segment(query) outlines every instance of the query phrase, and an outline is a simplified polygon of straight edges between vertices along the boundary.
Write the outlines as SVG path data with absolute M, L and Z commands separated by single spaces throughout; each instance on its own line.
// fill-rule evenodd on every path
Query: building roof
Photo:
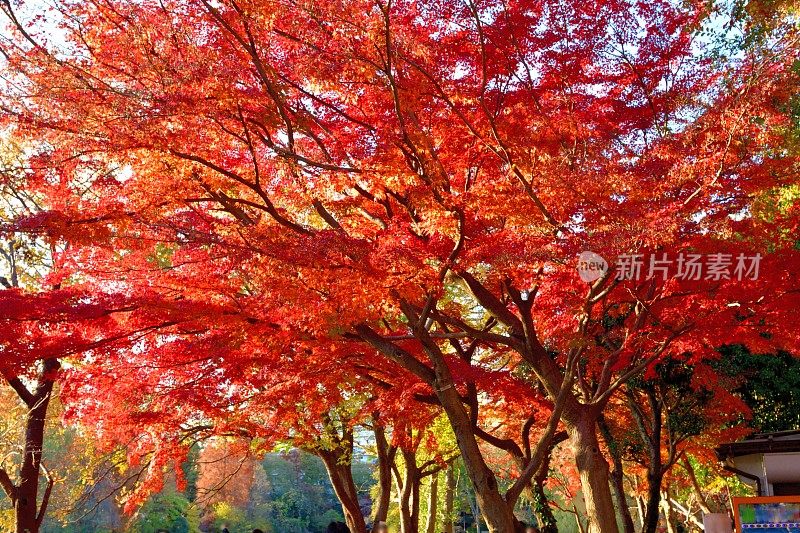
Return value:
M 784 453 L 800 452 L 800 430 L 787 431 L 768 433 L 761 433 L 755 434 L 745 440 L 737 442 L 723 444 L 714 450 L 719 460 L 724 461 L 728 459 L 751 454 Z

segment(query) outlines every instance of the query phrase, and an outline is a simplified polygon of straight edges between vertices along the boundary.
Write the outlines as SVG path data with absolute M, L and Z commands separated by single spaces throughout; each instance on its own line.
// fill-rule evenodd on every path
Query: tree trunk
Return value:
M 596 417 L 585 413 L 572 423 L 567 425 L 567 429 L 570 436 L 577 468 L 579 472 L 589 525 L 589 533 L 618 533 L 615 509 L 612 500 L 609 482 L 609 467 L 601 452 L 597 436 L 596 423 Z
M 55 374 L 60 367 L 59 361 L 55 359 L 43 361 L 36 388 L 31 394 L 18 379 L 14 379 L 12 385 L 28 408 L 25 424 L 25 439 L 22 464 L 20 470 L 20 483 L 15 487 L 11 482 L 6 472 L 2 472 L 3 489 L 10 493 L 14 508 L 15 533 L 38 533 L 47 508 L 53 481 L 48 475 L 48 484 L 43 495 L 41 504 L 38 503 L 41 462 L 47 412 L 56 377 Z
M 418 533 L 419 529 L 420 515 L 420 500 L 421 478 L 417 469 L 415 468 L 410 477 L 409 480 L 411 484 L 411 522 L 409 530 L 408 528 L 408 533 Z
M 416 454 L 414 451 L 402 449 L 404 464 L 404 471 L 401 480 L 398 475 L 397 482 L 400 496 L 399 501 L 400 511 L 401 533 L 418 533 L 419 527 L 419 506 L 420 484 L 421 477 L 416 461 Z
M 668 491 L 664 496 L 664 497 L 661 501 L 661 505 L 663 508 L 665 520 L 666 528 L 668 533 L 676 533 L 676 530 L 673 519 L 673 509 L 670 500 Z
M 438 487 L 439 473 L 437 472 L 432 475 L 431 479 L 427 513 L 426 533 L 436 533 L 438 502 Z
M 573 504 L 573 509 L 576 520 L 577 526 L 579 533 L 585 533 L 585 528 L 582 521 L 581 520 L 580 514 L 577 509 L 578 508 L 574 505 Z
M 432 369 L 424 365 L 416 358 L 380 336 L 365 325 L 356 326 L 356 331 L 360 337 L 393 360 L 398 362 L 425 381 L 432 387 L 453 431 L 464 466 L 474 489 L 476 498 L 490 533 L 510 533 L 519 529 L 519 523 L 514 516 L 513 507 L 508 504 L 499 487 L 495 476 L 484 460 L 475 432 L 474 426 L 461 397 L 457 389 L 444 355 L 428 332 L 421 324 L 416 311 L 407 302 L 401 301 L 400 306 L 410 323 L 415 337 L 419 340 L 433 367 Z
M 366 524 L 361 511 L 358 495 L 352 475 L 350 460 L 340 461 L 339 455 L 329 451 L 317 451 L 318 455 L 322 458 L 336 495 L 341 504 L 346 524 L 352 533 L 367 533 Z
M 640 527 L 644 528 L 644 505 L 641 496 L 637 495 L 636 498 L 636 502 L 637 508 Z
M 670 496 L 670 499 L 668 503 L 672 506 L 673 510 L 682 515 L 684 524 L 690 523 L 696 526 L 697 528 L 704 529 L 704 525 L 702 521 L 697 518 L 692 512 L 688 505 L 684 507 L 683 505 Z
M 622 526 L 624 533 L 635 533 L 635 528 L 630 508 L 627 501 L 627 496 L 624 487 L 624 475 L 621 462 L 614 459 L 614 470 L 610 473 L 611 477 L 612 485 L 617 502 L 619 513 L 622 519 Z
M 661 485 L 665 471 L 663 467 L 661 455 L 662 421 L 662 414 L 661 405 L 656 397 L 654 389 L 647 389 L 647 395 L 652 412 L 651 426 L 649 435 L 644 426 L 644 419 L 636 408 L 632 408 L 640 430 L 642 440 L 649 448 L 649 460 L 647 477 L 648 489 L 645 519 L 643 533 L 655 533 L 658 527 L 659 507 L 661 499 Z M 630 396 L 628 401 L 635 402 L 634 398 Z
M 660 466 L 658 466 L 658 471 L 653 470 L 652 465 L 648 475 L 648 490 L 645 517 L 643 529 L 643 533 L 654 533 L 657 531 L 661 498 L 661 484 L 663 477 Z
M 49 392 L 46 397 L 39 401 L 34 407 L 30 409 L 26 418 L 25 446 L 23 463 L 20 472 L 20 482 L 17 488 L 17 496 L 15 505 L 16 527 L 16 533 L 38 533 L 39 527 L 37 522 L 38 506 L 38 490 L 40 465 L 44 434 L 44 427 L 49 398 Z
M 558 531 L 556 520 L 544 490 L 544 484 L 549 474 L 551 458 L 553 449 L 557 443 L 554 438 L 533 479 L 532 487 L 534 510 L 541 533 L 557 533 Z
M 486 521 L 490 533 L 512 533 L 520 526 L 513 514 L 513 508 L 509 506 L 500 490 L 495 475 L 485 462 L 476 437 L 473 424 L 457 389 L 444 355 L 426 330 L 420 324 L 418 315 L 407 303 L 401 302 L 402 311 L 409 319 L 415 336 L 419 340 L 433 367 L 431 372 L 429 367 L 420 368 L 420 362 L 394 345 L 385 341 L 366 326 L 360 326 L 355 329 L 361 337 L 389 357 L 401 363 L 431 385 L 443 410 L 447 416 L 455 437 L 468 476 L 472 483 L 478 504 Z
M 475 533 L 482 533 L 481 525 L 482 519 L 481 512 L 479 507 L 477 503 L 477 497 L 474 501 L 470 498 L 470 505 L 473 516 L 475 520 Z
M 391 499 L 391 470 L 396 451 L 395 447 L 389 445 L 386 437 L 385 428 L 379 425 L 377 417 L 375 417 L 375 426 L 374 430 L 375 436 L 378 461 L 378 488 L 379 492 L 378 497 L 373 515 L 373 524 L 386 521 Z
M 406 484 L 402 484 L 398 481 L 398 504 L 400 519 L 400 533 L 414 533 L 411 527 L 412 518 L 411 515 L 411 492 L 410 487 Z
M 626 493 L 624 489 L 624 473 L 622 461 L 618 443 L 612 434 L 602 414 L 598 420 L 598 426 L 611 456 L 612 462 L 614 468 L 610 475 L 611 476 L 612 486 L 617 503 L 619 513 L 622 519 L 622 524 L 624 533 L 635 533 L 635 528 L 630 510 L 628 506 Z
M 441 394 L 440 398 L 454 431 L 464 464 L 474 489 L 477 503 L 486 521 L 489 533 L 510 533 L 515 531 L 516 521 L 512 512 L 500 491 L 495 475 L 485 463 L 471 426 L 469 419 L 460 398 L 451 384 L 452 395 Z
M 439 402 L 447 416 L 455 436 L 460 453 L 475 493 L 477 504 L 486 522 L 489 533 L 512 533 L 519 525 L 513 514 L 513 510 L 507 503 L 498 485 L 496 477 L 485 461 L 478 443 L 470 417 L 455 386 L 450 370 L 445 361 L 444 356 L 426 332 L 416 328 L 414 333 L 421 336 L 421 342 L 433 365 L 435 378 L 433 384 Z M 415 316 L 410 313 L 405 313 L 410 317 Z
M 681 463 L 689 476 L 693 491 L 698 501 L 702 514 L 709 514 L 712 512 L 707 502 L 697 479 L 696 474 L 692 466 L 688 456 L 684 456 L 682 463 Z
M 452 462 L 447 466 L 446 477 L 445 506 L 445 517 L 443 533 L 454 533 L 453 517 L 454 509 L 454 498 L 456 482 L 454 471 L 454 462 Z

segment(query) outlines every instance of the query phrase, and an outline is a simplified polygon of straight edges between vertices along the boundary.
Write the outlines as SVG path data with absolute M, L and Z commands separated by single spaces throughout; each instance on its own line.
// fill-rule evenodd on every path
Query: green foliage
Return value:
M 274 530 L 289 533 L 324 532 L 329 522 L 342 519 L 340 504 L 336 498 L 321 460 L 317 456 L 293 450 L 284 454 L 269 454 L 261 461 L 269 481 L 269 501 L 265 508 Z M 366 471 L 366 479 L 359 480 L 354 467 L 357 485 L 360 482 L 368 486 L 370 473 Z
M 721 476 L 717 465 L 708 465 L 690 456 L 688 457 L 697 478 L 699 485 L 703 488 L 706 498 L 714 496 L 720 499 L 726 499 L 729 497 L 742 497 L 755 496 L 754 492 L 754 488 L 744 483 L 736 476 L 725 475 Z M 725 509 L 728 501 L 723 501 L 719 507 L 721 509 Z M 689 486 L 684 489 L 690 491 Z
M 330 509 L 325 512 L 315 517 L 312 521 L 311 527 L 315 531 L 325 531 L 328 525 L 332 522 L 343 521 L 344 519 L 342 515 L 338 510 Z
M 191 502 L 195 501 L 197 494 L 197 480 L 199 475 L 199 471 L 197 467 L 197 463 L 199 455 L 199 446 L 195 445 L 190 448 L 186 461 L 181 466 L 182 471 L 186 482 L 186 488 L 184 492 L 187 499 Z
M 659 378 L 656 385 L 667 409 L 666 414 L 666 428 L 679 439 L 683 439 L 700 434 L 708 423 L 705 414 L 705 407 L 712 400 L 713 394 L 712 390 L 692 386 L 694 370 L 691 366 L 678 360 L 670 359 L 659 365 L 657 371 Z
M 140 511 L 129 529 L 130 533 L 155 533 L 160 529 L 165 529 L 177 533 L 200 533 L 199 525 L 200 519 L 198 509 L 190 504 L 189 500 L 183 495 L 173 491 L 168 491 L 154 496 L 147 501 Z M 187 529 L 179 529 L 185 526 Z
M 739 377 L 739 385 L 735 391 L 752 410 L 751 426 L 760 431 L 769 432 L 800 429 L 800 360 L 787 353 L 764 355 L 752 354 L 743 346 L 733 345 L 720 348 L 723 358 L 716 363 L 718 370 L 730 376 Z

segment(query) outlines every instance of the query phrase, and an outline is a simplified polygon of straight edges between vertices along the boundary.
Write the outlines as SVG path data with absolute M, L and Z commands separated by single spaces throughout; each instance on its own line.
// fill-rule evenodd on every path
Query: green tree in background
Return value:
M 800 429 L 800 360 L 787 353 L 779 353 L 775 355 L 765 355 L 753 354 L 743 347 L 738 345 L 721 347 L 722 358 L 716 365 L 725 374 L 739 378 L 739 384 L 735 391 L 752 410 L 751 426 L 758 431 L 770 432 Z
M 197 465 L 199 454 L 199 446 L 196 444 L 190 448 L 186 461 L 181 466 L 184 478 L 186 482 L 186 487 L 183 493 L 190 502 L 195 502 L 197 495 L 197 483 L 199 472 Z
M 174 533 L 199 533 L 200 518 L 198 509 L 190 504 L 189 500 L 184 495 L 170 490 L 153 496 L 141 509 L 128 530 L 131 533 L 155 533 L 162 529 L 166 529 Z

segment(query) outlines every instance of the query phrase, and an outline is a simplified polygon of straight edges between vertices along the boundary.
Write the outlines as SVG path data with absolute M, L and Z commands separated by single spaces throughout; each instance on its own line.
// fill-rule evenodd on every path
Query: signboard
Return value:
M 774 533 L 783 532 L 800 533 L 800 496 L 776 496 L 770 497 L 735 498 L 733 502 L 736 533 Z

